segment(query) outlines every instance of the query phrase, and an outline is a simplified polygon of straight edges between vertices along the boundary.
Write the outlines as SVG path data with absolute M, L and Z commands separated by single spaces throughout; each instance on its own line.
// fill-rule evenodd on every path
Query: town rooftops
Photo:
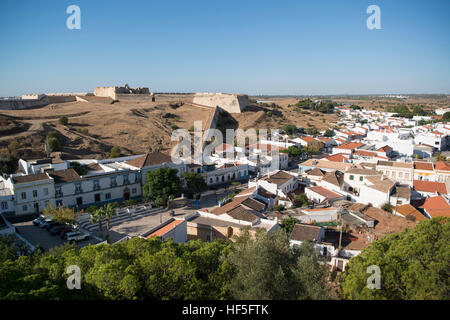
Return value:
M 429 162 L 414 162 L 414 167 L 416 170 L 420 170 L 433 171 L 433 163 Z
M 450 217 L 450 206 L 446 200 L 441 196 L 438 196 L 434 197 L 426 198 L 420 208 L 422 208 L 429 214 L 431 218 L 437 217 L 439 216 Z
M 331 172 L 327 172 L 323 178 L 322 177 L 322 181 L 324 181 L 340 187 L 341 187 L 344 181 L 343 179 L 344 177 L 343 173 L 339 171 L 333 171 Z
M 300 166 L 311 167 L 315 167 L 323 169 L 327 169 L 344 171 L 349 165 L 348 163 L 343 163 L 330 161 L 313 159 L 309 159 L 300 164 Z
M 69 168 L 69 169 L 53 171 L 54 172 L 49 172 L 49 175 L 53 178 L 55 183 L 67 183 L 76 181 L 81 180 L 81 178 L 78 174 L 73 168 Z
M 296 178 L 292 175 L 286 172 L 280 170 L 274 174 L 267 175 L 260 179 L 261 180 L 267 181 L 267 182 L 275 184 L 278 186 L 280 186 L 292 179 L 294 179 Z
M 345 173 L 353 174 L 366 175 L 370 176 L 371 175 L 380 175 L 380 172 L 377 171 L 372 169 L 358 168 L 349 168 Z
M 428 192 L 432 193 L 437 192 L 443 194 L 447 194 L 447 190 L 446 185 L 445 183 L 430 181 L 418 180 L 414 180 L 413 183 L 413 188 L 417 191 Z
M 290 240 L 303 241 L 309 241 L 314 242 L 319 240 L 319 238 L 320 232 L 322 228 L 321 227 L 303 224 L 295 224 L 290 236 Z
M 342 144 L 334 148 L 340 149 L 353 150 L 358 148 L 364 145 L 363 143 L 352 142 L 349 142 Z
M 397 162 L 391 161 L 379 161 L 378 160 L 377 165 L 382 166 L 387 166 L 403 168 L 412 168 L 414 164 L 410 163 Z
M 369 176 L 365 178 L 370 181 L 373 184 L 368 186 L 369 187 L 376 190 L 383 192 L 388 192 L 395 186 L 395 182 L 383 176 Z
M 435 168 L 436 170 L 445 171 L 450 171 L 450 167 L 449 163 L 444 161 L 440 161 L 440 162 L 435 163 Z
M 386 145 L 384 146 L 379 148 L 375 151 L 384 152 L 388 152 L 392 150 L 393 150 L 390 146 Z
M 417 222 L 418 221 L 426 220 L 426 218 L 414 207 L 410 204 L 403 204 L 405 205 L 398 206 L 395 208 L 395 212 L 405 217 L 409 215 L 414 216 Z
M 17 184 L 24 183 L 39 181 L 45 180 L 49 180 L 51 179 L 47 173 L 37 173 L 35 174 L 26 175 L 18 176 L 13 176 L 12 179 L 13 183 Z
M 249 210 L 247 210 L 244 206 L 240 205 L 238 205 L 233 209 L 227 212 L 227 215 L 231 216 L 232 218 L 236 220 L 240 220 L 249 222 L 253 222 L 259 218 L 258 216 Z
M 140 157 L 135 158 L 124 163 L 133 166 L 137 168 L 141 168 L 148 167 L 165 163 L 171 163 L 172 161 L 171 157 L 168 155 L 157 151 L 155 152 L 149 152 L 146 154 Z
M 329 161 L 335 162 L 339 162 L 341 163 L 349 159 L 341 153 L 337 153 L 323 158 Z
M 325 175 L 325 171 L 324 171 L 319 168 L 315 168 L 308 170 L 306 173 L 311 176 L 316 176 L 323 177 Z
M 149 238 L 154 236 L 158 236 L 161 237 L 179 225 L 184 222 L 184 220 L 178 219 L 173 219 L 173 221 L 171 221 L 165 225 L 164 225 L 156 230 L 153 231 L 149 234 L 145 234 L 144 236 L 145 238 Z
M 317 186 L 315 186 L 311 187 L 305 188 L 329 199 L 332 199 L 338 197 L 342 197 L 342 195 L 332 191 L 323 187 Z

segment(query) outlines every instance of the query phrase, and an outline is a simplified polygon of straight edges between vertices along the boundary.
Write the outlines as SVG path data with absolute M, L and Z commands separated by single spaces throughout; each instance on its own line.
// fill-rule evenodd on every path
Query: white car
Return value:
M 69 232 L 64 236 L 64 240 L 68 241 L 72 241 L 76 242 L 84 240 L 89 239 L 90 235 L 87 233 L 86 233 L 79 231 L 75 231 L 73 232 Z
M 50 218 L 45 218 L 43 219 L 42 219 L 38 225 L 40 228 L 44 228 L 48 223 L 52 222 L 52 219 Z

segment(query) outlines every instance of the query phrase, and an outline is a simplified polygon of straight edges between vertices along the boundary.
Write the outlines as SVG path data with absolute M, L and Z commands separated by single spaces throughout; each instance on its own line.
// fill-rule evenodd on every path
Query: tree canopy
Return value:
M 154 201 L 156 205 L 163 206 L 167 205 L 169 198 L 174 198 L 180 196 L 182 189 L 182 184 L 180 179 L 177 174 L 179 170 L 166 167 L 147 172 L 146 177 L 146 181 L 143 188 L 144 195 Z
M 390 234 L 372 243 L 357 256 L 352 258 L 346 267 L 346 270 L 341 279 L 341 285 L 344 298 L 351 299 L 444 299 L 449 300 L 450 274 L 449 262 L 450 258 L 450 218 L 439 217 L 423 221 L 417 224 L 414 229 L 407 229 L 399 234 Z M 368 289 L 367 280 L 370 275 L 366 269 L 373 264 L 379 267 L 381 272 L 381 289 Z
M 207 186 L 207 185 L 203 177 L 200 173 L 188 172 L 187 172 L 183 174 L 183 176 L 186 182 L 186 186 L 188 191 L 191 196 L 195 194 L 201 193 L 202 191 L 206 190 Z

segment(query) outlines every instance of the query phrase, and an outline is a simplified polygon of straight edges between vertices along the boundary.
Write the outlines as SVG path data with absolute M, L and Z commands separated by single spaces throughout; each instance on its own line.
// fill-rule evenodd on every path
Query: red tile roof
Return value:
M 446 161 L 443 161 L 435 163 L 435 169 L 438 170 L 446 171 L 450 171 L 450 167 L 449 163 L 445 162 Z
M 314 187 L 310 187 L 306 188 L 329 199 L 332 199 L 337 197 L 341 197 L 342 195 L 339 194 L 323 187 L 317 186 L 312 186 Z
M 349 142 L 342 144 L 334 148 L 343 149 L 351 150 L 356 149 L 364 145 L 363 143 Z
M 155 236 L 162 236 L 173 229 L 184 221 L 185 220 L 175 220 L 160 228 L 149 235 L 146 236 L 146 238 L 149 238 Z
M 336 162 L 345 162 L 343 161 L 347 160 L 349 159 L 342 154 L 340 153 L 337 154 L 331 155 L 324 158 L 325 159 L 329 161 Z
M 414 168 L 418 170 L 422 170 L 433 171 L 433 163 L 429 162 L 414 162 Z
M 393 149 L 389 146 L 385 145 L 386 146 L 381 147 L 375 151 L 386 152 L 390 151 Z
M 437 217 L 439 216 L 450 217 L 450 206 L 445 199 L 441 196 L 436 196 L 438 197 L 434 197 L 426 198 L 425 201 L 421 207 L 422 208 L 429 214 L 431 218 Z
M 438 192 L 442 194 L 447 194 L 447 191 L 445 183 L 431 181 L 415 180 L 413 182 L 413 186 L 416 191 L 429 192 Z

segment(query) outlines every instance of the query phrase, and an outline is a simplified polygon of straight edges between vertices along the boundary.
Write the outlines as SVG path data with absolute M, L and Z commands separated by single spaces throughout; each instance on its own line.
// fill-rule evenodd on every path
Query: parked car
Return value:
M 51 227 L 49 230 L 50 234 L 52 235 L 56 235 L 60 233 L 61 231 L 66 230 L 72 230 L 72 227 L 69 225 L 63 224 L 65 225 L 60 225 Z
M 43 216 L 39 216 L 39 217 L 35 219 L 32 221 L 33 225 L 37 225 L 36 226 L 40 224 L 44 219 L 44 218 Z
M 80 231 L 77 231 L 73 232 L 69 232 L 65 234 L 64 240 L 71 242 L 76 242 L 88 239 L 90 235 L 86 233 Z
M 38 226 L 41 228 L 44 228 L 48 223 L 52 222 L 52 219 L 50 218 L 44 218 L 46 219 L 42 220 Z
M 49 231 L 52 227 L 55 227 L 64 225 L 63 223 L 57 222 L 55 222 L 53 221 L 48 223 L 43 227 Z
M 62 230 L 59 234 L 60 238 L 64 240 L 65 236 L 67 233 L 77 231 L 72 228 L 70 228 L 68 229 Z

